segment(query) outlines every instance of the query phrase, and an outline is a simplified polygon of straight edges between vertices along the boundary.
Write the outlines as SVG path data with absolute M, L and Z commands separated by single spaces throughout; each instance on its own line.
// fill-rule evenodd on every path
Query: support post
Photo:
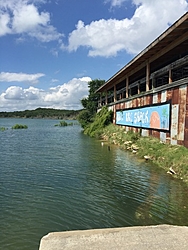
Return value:
M 129 96 L 129 92 L 128 88 L 129 84 L 129 78 L 130 77 L 126 76 L 126 98 L 130 97 Z
M 138 94 L 140 94 L 140 82 L 138 82 Z
M 105 98 L 106 96 L 105 101 L 106 106 L 108 103 L 108 92 L 106 90 L 106 94 Z
M 169 71 L 169 84 L 172 83 L 172 70 L 170 66 Z
M 102 106 L 102 93 L 100 91 L 100 106 Z
M 118 101 L 117 100 L 116 85 L 114 85 L 114 102 Z
M 146 91 L 149 91 L 149 87 L 150 75 L 150 64 L 151 63 L 147 62 L 146 69 Z

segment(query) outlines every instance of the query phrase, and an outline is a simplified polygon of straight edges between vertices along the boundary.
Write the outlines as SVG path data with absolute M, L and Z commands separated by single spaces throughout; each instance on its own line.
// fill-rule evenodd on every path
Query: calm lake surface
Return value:
M 107 144 L 102 147 L 100 141 L 88 137 L 82 134 L 80 126 L 57 127 L 53 126 L 60 122 L 56 120 L 28 119 L 0 119 L 0 127 L 5 127 L 9 129 L 0 133 L 0 248 L 7 250 L 38 250 L 41 237 L 50 232 L 55 231 L 129 226 L 140 225 L 165 224 L 188 225 L 188 189 L 179 181 L 175 180 L 161 169 L 157 169 L 146 163 L 136 161 L 133 156 L 111 145 L 109 152 Z M 27 130 L 12 130 L 11 127 L 17 123 L 29 125 Z

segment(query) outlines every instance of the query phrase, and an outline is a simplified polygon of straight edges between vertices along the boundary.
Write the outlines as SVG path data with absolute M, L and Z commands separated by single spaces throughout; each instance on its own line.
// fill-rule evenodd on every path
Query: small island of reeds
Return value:
M 14 124 L 16 125 L 12 126 L 12 129 L 27 129 L 29 127 L 26 125 L 18 124 Z

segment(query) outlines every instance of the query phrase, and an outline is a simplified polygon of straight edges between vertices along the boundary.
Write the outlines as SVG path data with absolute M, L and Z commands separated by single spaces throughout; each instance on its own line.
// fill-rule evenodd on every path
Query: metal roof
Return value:
M 140 70 L 145 68 L 147 61 L 154 65 L 155 63 L 155 67 L 159 67 L 161 63 L 165 61 L 169 61 L 169 59 L 181 54 L 187 53 L 188 49 L 188 12 L 187 12 L 178 20 L 163 33 L 148 46 L 120 70 L 115 74 L 100 87 L 96 92 L 102 92 L 112 88 L 113 85 L 118 83 L 128 75 L 130 76 Z

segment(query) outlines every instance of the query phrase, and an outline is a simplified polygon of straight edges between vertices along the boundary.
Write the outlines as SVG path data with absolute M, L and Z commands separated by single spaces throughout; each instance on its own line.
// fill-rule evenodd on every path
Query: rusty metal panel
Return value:
M 185 120 L 185 129 L 188 129 L 188 111 L 186 107 Z M 187 105 L 186 104 L 186 106 L 187 106 Z
M 178 127 L 178 118 L 179 106 L 177 103 L 176 105 L 172 105 L 171 121 L 171 144 L 176 145 L 177 145 L 177 141 Z
M 136 101 L 136 106 L 139 107 L 140 105 L 140 98 L 137 98 Z
M 184 146 L 188 147 L 188 129 L 186 128 L 185 127 L 184 136 Z
M 140 106 L 143 106 L 144 104 L 144 97 L 141 97 L 140 100 Z
M 177 144 L 180 145 L 184 145 L 184 141 L 180 140 L 177 140 Z
M 185 122 L 184 137 L 184 146 L 187 147 L 188 147 L 188 88 L 187 86 L 186 99 L 186 107 L 185 118 Z
M 158 131 L 152 130 L 152 136 L 156 138 L 160 139 L 160 132 Z
M 137 106 L 140 107 L 141 98 L 137 98 Z
M 152 97 L 153 96 L 149 95 L 147 96 L 146 97 L 146 104 L 149 105 L 152 103 Z
M 116 109 L 119 110 L 120 108 L 120 104 L 116 104 Z
M 136 99 L 133 99 L 132 102 L 132 107 L 137 107 L 137 104 Z
M 172 100 L 172 104 L 178 104 L 179 98 L 179 89 L 177 88 L 175 89 L 173 89 Z
M 184 85 L 179 88 L 179 111 L 178 128 L 178 135 L 177 139 L 183 141 L 184 139 L 185 118 L 186 110 L 186 100 L 187 86 Z

